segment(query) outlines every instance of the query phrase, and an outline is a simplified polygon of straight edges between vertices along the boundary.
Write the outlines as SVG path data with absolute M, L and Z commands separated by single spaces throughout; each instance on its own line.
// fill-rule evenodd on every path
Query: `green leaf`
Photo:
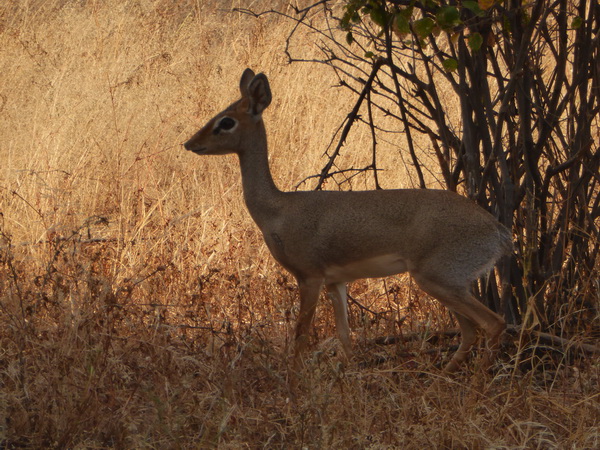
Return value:
M 404 14 L 399 13 L 395 15 L 394 25 L 393 23 L 393 29 L 397 34 L 401 35 L 405 35 L 410 34 L 410 28 L 409 21 Z
M 344 8 L 344 13 L 340 21 L 340 26 L 343 31 L 348 31 L 352 28 L 352 24 L 356 24 L 360 22 L 360 15 L 358 10 L 364 3 L 364 1 L 361 0 L 357 1 L 349 1 Z
M 374 53 L 370 51 L 366 52 L 364 56 L 366 57 L 364 58 L 370 58 L 370 59 L 374 58 Z
M 496 0 L 478 0 L 479 7 L 483 10 L 487 10 L 494 6 L 494 5 L 496 2 Z
M 462 6 L 467 9 L 471 11 L 473 13 L 478 16 L 483 16 L 484 12 L 480 7 L 477 1 L 474 1 L 466 0 L 462 2 Z
M 350 28 L 350 16 L 347 14 L 345 14 L 340 20 L 340 28 L 345 31 L 349 30 Z
M 450 58 L 445 60 L 442 63 L 444 69 L 448 72 L 453 72 L 457 70 L 458 66 L 458 62 L 455 58 Z
M 512 35 L 512 26 L 510 21 L 507 15 L 504 15 L 502 25 L 503 32 L 509 35 L 509 36 Z
M 397 13 L 398 14 L 403 16 L 408 20 L 410 20 L 412 17 L 414 11 L 414 7 L 413 6 L 409 6 L 401 10 L 400 8 Z
M 583 19 L 581 17 L 577 16 L 573 18 L 571 22 L 571 28 L 574 29 L 579 29 L 583 23 Z
M 388 15 L 385 10 L 382 9 L 382 8 L 376 7 L 370 10 L 370 17 L 373 22 L 378 25 L 382 27 L 386 26 L 388 22 Z
M 445 30 L 449 30 L 453 28 L 461 23 L 460 14 L 457 8 L 453 6 L 445 6 L 440 8 L 436 14 L 436 18 L 437 22 L 441 28 Z
M 414 29 L 418 36 L 422 39 L 427 38 L 432 32 L 435 26 L 435 22 L 430 18 L 426 17 L 418 20 L 414 22 Z
M 468 37 L 468 44 L 472 51 L 474 52 L 478 51 L 481 47 L 483 43 L 483 38 L 481 34 L 477 32 L 475 32 Z
M 351 45 L 354 41 L 353 35 L 352 32 L 348 32 L 346 35 L 346 41 L 348 45 Z

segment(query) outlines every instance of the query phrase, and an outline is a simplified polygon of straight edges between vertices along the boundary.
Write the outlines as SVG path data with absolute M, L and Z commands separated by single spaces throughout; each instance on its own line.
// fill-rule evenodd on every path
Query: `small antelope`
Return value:
M 449 191 L 414 189 L 339 192 L 333 191 L 282 192 L 276 187 L 269 169 L 266 132 L 261 113 L 271 104 L 272 96 L 267 76 L 245 69 L 240 82 L 241 98 L 218 114 L 184 144 L 186 149 L 200 155 L 220 155 L 234 153 L 239 157 L 245 203 L 252 217 L 262 232 L 267 245 L 274 258 L 296 278 L 300 293 L 300 310 L 296 325 L 294 359 L 297 368 L 308 339 L 308 333 L 322 287 L 326 287 L 333 304 L 337 331 L 346 356 L 350 359 L 352 351 L 347 309 L 346 283 L 362 278 L 384 277 L 408 271 L 424 291 L 437 299 L 456 315 L 461 331 L 463 341 L 444 370 L 449 374 L 458 369 L 476 340 L 476 328 L 482 328 L 487 336 L 490 355 L 497 348 L 500 336 L 506 327 L 504 319 L 474 298 L 470 292 L 470 285 L 481 274 L 491 269 L 499 258 L 512 250 L 511 233 L 489 213 L 467 199 Z

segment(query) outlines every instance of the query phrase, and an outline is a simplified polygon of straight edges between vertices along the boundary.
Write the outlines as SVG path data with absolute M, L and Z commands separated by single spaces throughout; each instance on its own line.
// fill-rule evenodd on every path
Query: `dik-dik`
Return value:
M 341 192 L 337 191 L 283 192 L 276 187 L 269 169 L 267 139 L 262 113 L 271 104 L 272 96 L 267 76 L 245 69 L 240 82 L 240 98 L 218 114 L 184 144 L 185 148 L 199 155 L 221 155 L 234 153 L 239 157 L 245 203 L 252 217 L 262 232 L 266 243 L 274 258 L 297 279 L 300 293 L 300 309 L 296 327 L 294 360 L 299 364 L 321 290 L 325 285 L 333 304 L 337 330 L 346 355 L 350 358 L 352 350 L 347 310 L 346 283 L 362 278 L 383 277 L 408 271 L 423 290 L 434 297 L 454 313 L 460 326 L 462 337 L 461 345 L 444 370 L 449 373 L 455 371 L 466 358 L 476 339 L 476 329 L 481 328 L 486 334 L 490 352 L 497 348 L 499 339 L 506 326 L 504 320 L 473 297 L 470 291 L 471 284 L 480 275 L 490 270 L 501 256 L 512 251 L 511 233 L 489 213 L 469 200 L 449 191 L 414 189 Z

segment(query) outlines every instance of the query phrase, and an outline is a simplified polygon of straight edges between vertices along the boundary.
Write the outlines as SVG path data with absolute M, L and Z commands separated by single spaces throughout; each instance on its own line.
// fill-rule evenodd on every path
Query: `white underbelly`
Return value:
M 388 254 L 352 262 L 341 266 L 330 266 L 325 271 L 325 284 L 345 282 L 349 282 L 363 278 L 375 278 L 384 277 L 408 271 L 409 267 L 407 261 L 403 258 L 394 254 Z

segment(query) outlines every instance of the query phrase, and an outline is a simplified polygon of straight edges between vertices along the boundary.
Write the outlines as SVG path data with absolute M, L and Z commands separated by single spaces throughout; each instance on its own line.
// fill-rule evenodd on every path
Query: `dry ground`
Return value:
M 247 65 L 270 76 L 275 99 L 266 114 L 274 175 L 279 187 L 288 189 L 321 168 L 324 150 L 352 100 L 331 86 L 334 78 L 326 70 L 310 65 L 287 66 L 282 46 L 291 24 L 276 18 L 258 20 L 226 11 L 249 2 L 138 0 L 21 0 L 0 5 L 0 442 L 0 448 L 599 448 L 599 360 L 534 353 L 528 341 L 507 348 L 493 374 L 479 374 L 476 362 L 452 380 L 441 377 L 435 365 L 447 357 L 448 341 L 424 341 L 432 332 L 454 328 L 451 317 L 402 277 L 353 284 L 351 318 L 358 356 L 348 368 L 339 364 L 332 312 L 325 301 L 317 314 L 314 344 L 294 400 L 288 388 L 288 359 L 297 298 L 293 280 L 273 262 L 242 202 L 239 174 L 235 157 L 200 158 L 184 151 L 180 144 L 208 118 L 236 98 L 239 75 Z M 411 178 L 389 169 L 381 180 L 386 188 L 411 186 Z M 368 144 L 370 137 L 356 132 L 345 157 L 350 164 L 367 156 L 350 150 Z M 415 338 L 395 345 L 377 346 L 375 337 L 401 334 Z M 391 145 L 381 166 L 399 168 L 402 154 Z M 299 48 L 308 55 L 315 50 L 309 34 Z M 353 187 L 370 187 L 368 180 L 357 178 Z

